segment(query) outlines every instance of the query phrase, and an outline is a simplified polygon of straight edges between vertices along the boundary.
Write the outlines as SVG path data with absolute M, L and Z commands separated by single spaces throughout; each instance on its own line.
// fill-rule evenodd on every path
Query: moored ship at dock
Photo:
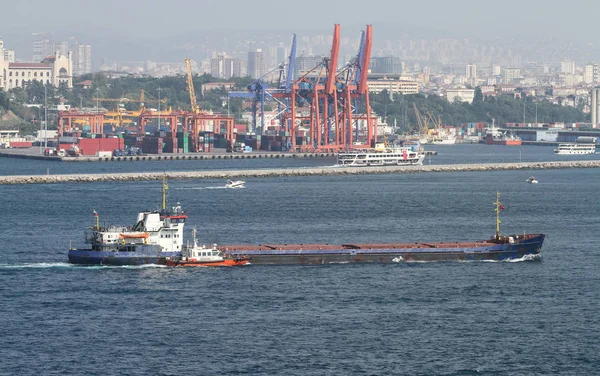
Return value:
M 522 140 L 518 136 L 505 132 L 501 132 L 496 130 L 492 130 L 486 134 L 485 139 L 485 143 L 489 145 L 501 145 L 514 146 L 518 146 L 522 145 Z

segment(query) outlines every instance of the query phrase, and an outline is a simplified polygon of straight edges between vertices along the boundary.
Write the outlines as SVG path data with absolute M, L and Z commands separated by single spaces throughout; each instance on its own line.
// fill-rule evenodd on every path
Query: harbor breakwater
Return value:
M 15 184 L 37 184 L 124 181 L 145 181 L 160 180 L 165 176 L 170 180 L 217 179 L 265 177 L 299 176 L 336 175 L 351 175 L 374 174 L 437 172 L 452 172 L 516 170 L 560 169 L 573 168 L 600 168 L 600 160 L 593 161 L 522 162 L 513 163 L 465 164 L 411 166 L 398 166 L 340 167 L 336 166 L 328 167 L 261 169 L 214 170 L 192 171 L 118 173 L 38 175 L 30 176 L 22 175 L 0 176 L 0 185 Z

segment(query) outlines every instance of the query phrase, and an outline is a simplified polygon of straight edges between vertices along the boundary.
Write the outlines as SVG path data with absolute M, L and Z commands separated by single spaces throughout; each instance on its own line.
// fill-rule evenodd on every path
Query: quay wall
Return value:
M 263 177 L 300 176 L 333 175 L 351 175 L 374 174 L 440 172 L 481 171 L 554 169 L 577 168 L 600 168 L 600 160 L 597 161 L 571 161 L 502 163 L 408 166 L 330 167 L 266 169 L 252 169 L 197 171 L 154 172 L 83 174 L 38 175 L 32 176 L 0 176 L 0 185 L 13 184 L 35 184 L 89 182 L 126 181 L 145 181 L 160 180 L 165 176 L 170 180 L 217 179 Z
M 204 160 L 209 161 L 213 160 L 238 159 L 270 159 L 279 158 L 308 159 L 333 159 L 337 158 L 337 153 L 322 153 L 318 152 L 296 153 L 272 152 L 232 153 L 196 153 L 129 156 L 115 156 L 107 157 L 85 156 L 71 157 L 43 156 L 37 155 L 35 150 L 22 150 L 14 151 L 11 150 L 7 151 L 0 151 L 0 157 L 43 160 L 50 161 L 73 162 L 127 162 L 150 161 L 168 161 L 191 160 Z M 426 155 L 437 155 L 437 151 L 430 150 L 424 151 Z

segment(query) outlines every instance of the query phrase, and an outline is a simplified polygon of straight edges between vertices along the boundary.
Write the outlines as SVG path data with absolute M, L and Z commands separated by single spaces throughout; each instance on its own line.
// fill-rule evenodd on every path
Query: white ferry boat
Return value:
M 558 145 L 558 147 L 554 149 L 554 153 L 561 155 L 568 155 L 589 154 L 594 154 L 596 150 L 595 148 L 595 144 L 591 143 L 563 143 Z
M 375 149 L 361 149 L 345 151 L 338 153 L 337 160 L 338 165 L 349 166 L 376 166 L 395 165 L 399 166 L 416 165 L 422 165 L 425 154 L 420 147 L 400 146 L 389 146 L 382 144 L 377 144 Z

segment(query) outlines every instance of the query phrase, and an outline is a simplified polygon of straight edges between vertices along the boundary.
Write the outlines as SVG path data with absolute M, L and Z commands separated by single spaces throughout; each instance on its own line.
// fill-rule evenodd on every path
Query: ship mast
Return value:
M 496 218 L 496 230 L 495 237 L 496 241 L 501 239 L 500 228 L 500 222 L 501 224 L 499 212 L 502 205 L 500 201 L 499 202 L 500 195 L 499 191 L 498 193 L 497 191 L 497 197 L 495 203 L 494 201 L 495 206 Z
M 166 173 L 163 177 L 162 186 L 162 210 L 163 212 L 166 211 L 167 194 L 168 186 L 166 179 Z

